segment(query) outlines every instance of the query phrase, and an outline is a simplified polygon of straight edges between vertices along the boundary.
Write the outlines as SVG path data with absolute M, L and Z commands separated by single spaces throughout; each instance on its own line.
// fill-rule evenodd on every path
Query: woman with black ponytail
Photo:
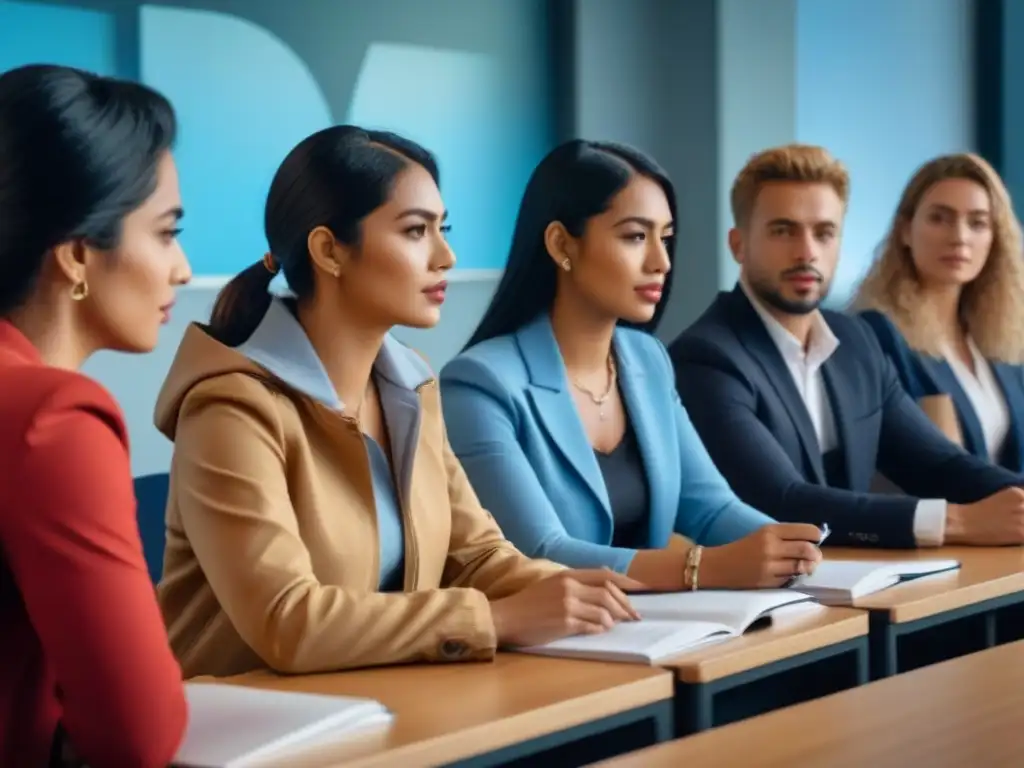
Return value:
M 339 125 L 307 137 L 287 156 L 271 184 L 264 220 L 270 252 L 231 281 L 217 299 L 209 326 L 189 328 L 157 404 L 156 424 L 175 444 L 164 573 L 159 595 L 172 639 L 187 674 L 228 675 L 262 667 L 292 674 L 415 661 L 490 659 L 499 644 L 530 645 L 581 632 L 598 632 L 635 615 L 622 590 L 635 582 L 603 570 L 571 572 L 549 562 L 529 560 L 509 544 L 477 499 L 447 442 L 436 380 L 424 360 L 388 333 L 395 324 L 426 328 L 437 323 L 454 257 L 445 238 L 447 214 L 439 192 L 437 163 L 425 149 L 396 135 Z M 267 289 L 282 270 L 294 298 L 272 298 Z
M 186 705 L 180 669 L 170 648 L 145 561 L 137 522 L 126 427 L 120 408 L 104 388 L 78 370 L 92 354 L 103 349 L 139 353 L 153 350 L 179 286 L 190 279 L 189 265 L 176 239 L 182 207 L 171 148 L 176 135 L 176 115 L 166 99 L 148 87 L 59 66 L 33 64 L 0 74 L 0 386 L 0 709 L 0 765 L 33 767 L 83 761 L 94 768 L 117 766 L 159 767 L 171 762 L 186 726 Z

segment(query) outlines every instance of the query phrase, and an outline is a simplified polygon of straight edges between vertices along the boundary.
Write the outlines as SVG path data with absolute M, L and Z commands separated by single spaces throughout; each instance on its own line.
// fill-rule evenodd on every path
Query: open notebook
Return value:
M 849 605 L 858 598 L 880 591 L 904 581 L 959 569 L 959 561 L 942 559 L 899 561 L 855 560 L 846 561 L 825 559 L 818 566 L 814 574 L 797 578 L 793 583 L 793 588 L 811 595 L 823 603 L 831 605 Z
M 706 643 L 738 636 L 760 621 L 769 622 L 771 612 L 784 606 L 812 600 L 809 596 L 793 590 L 756 590 L 742 591 L 702 590 L 693 592 L 631 595 L 631 601 L 642 617 L 641 621 L 620 623 L 607 632 L 599 635 L 584 635 L 565 638 L 540 646 L 521 648 L 521 652 L 553 656 L 647 664 L 696 648 Z
M 284 759 L 314 747 L 342 742 L 357 732 L 389 724 L 393 717 L 384 706 L 373 700 L 347 697 L 264 690 L 248 687 L 210 683 L 186 683 L 186 694 L 189 707 L 189 721 L 184 740 L 171 764 L 183 768 L 241 768 L 258 765 L 268 759 Z

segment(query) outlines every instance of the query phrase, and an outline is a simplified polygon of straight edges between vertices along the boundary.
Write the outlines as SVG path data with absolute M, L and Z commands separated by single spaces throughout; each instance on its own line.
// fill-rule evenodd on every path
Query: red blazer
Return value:
M 117 405 L 102 387 L 83 375 L 45 365 L 33 345 L 10 323 L 0 320 L 0 766 L 47 766 L 59 722 L 78 757 L 93 768 L 167 766 L 178 746 L 186 724 L 186 709 L 180 668 L 171 652 L 140 542 L 125 426 Z

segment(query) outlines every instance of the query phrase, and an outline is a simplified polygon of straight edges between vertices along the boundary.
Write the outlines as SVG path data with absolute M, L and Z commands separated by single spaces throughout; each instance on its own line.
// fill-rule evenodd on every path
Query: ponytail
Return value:
M 438 178 L 437 163 L 429 152 L 413 142 L 387 132 L 367 131 L 354 126 L 331 126 L 304 139 L 289 152 L 271 181 L 264 212 L 264 233 L 271 252 L 233 278 L 217 295 L 207 329 L 211 336 L 227 346 L 238 347 L 251 337 L 271 306 L 272 296 L 268 290 L 275 275 L 283 271 L 290 292 L 299 303 L 312 299 L 316 280 L 308 243 L 308 234 L 318 227 L 327 227 L 338 241 L 349 246 L 358 246 L 362 221 L 390 198 L 396 177 L 412 162 L 427 170 L 436 183 Z
M 277 272 L 277 267 L 269 253 L 264 259 L 250 266 L 234 277 L 221 290 L 215 300 L 208 328 L 211 334 L 224 345 L 234 347 L 241 345 L 252 335 L 270 307 L 272 296 L 269 290 L 270 284 Z

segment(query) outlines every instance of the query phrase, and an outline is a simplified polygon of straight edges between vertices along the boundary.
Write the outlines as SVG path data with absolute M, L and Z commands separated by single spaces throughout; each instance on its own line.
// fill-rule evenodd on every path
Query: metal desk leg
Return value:
M 714 694 L 712 688 L 705 684 L 695 684 L 677 683 L 676 689 L 675 736 L 680 737 L 710 729 L 714 722 L 714 714 L 713 710 Z
M 893 624 L 888 621 L 888 616 L 872 614 L 870 618 L 871 627 L 869 637 L 870 650 L 871 678 L 875 680 L 895 675 L 898 669 L 897 633 Z
M 854 663 L 855 667 L 854 686 L 864 685 L 870 682 L 870 641 L 868 636 L 865 636 L 862 642 L 858 644 L 855 651 L 855 658 Z
M 984 624 L 984 642 L 986 648 L 991 648 L 996 646 L 998 642 L 997 619 L 996 611 L 993 610 L 986 613 L 983 618 Z
M 675 713 L 674 700 L 672 698 L 658 707 L 652 716 L 655 743 L 660 743 L 672 740 L 674 738 L 675 726 Z

